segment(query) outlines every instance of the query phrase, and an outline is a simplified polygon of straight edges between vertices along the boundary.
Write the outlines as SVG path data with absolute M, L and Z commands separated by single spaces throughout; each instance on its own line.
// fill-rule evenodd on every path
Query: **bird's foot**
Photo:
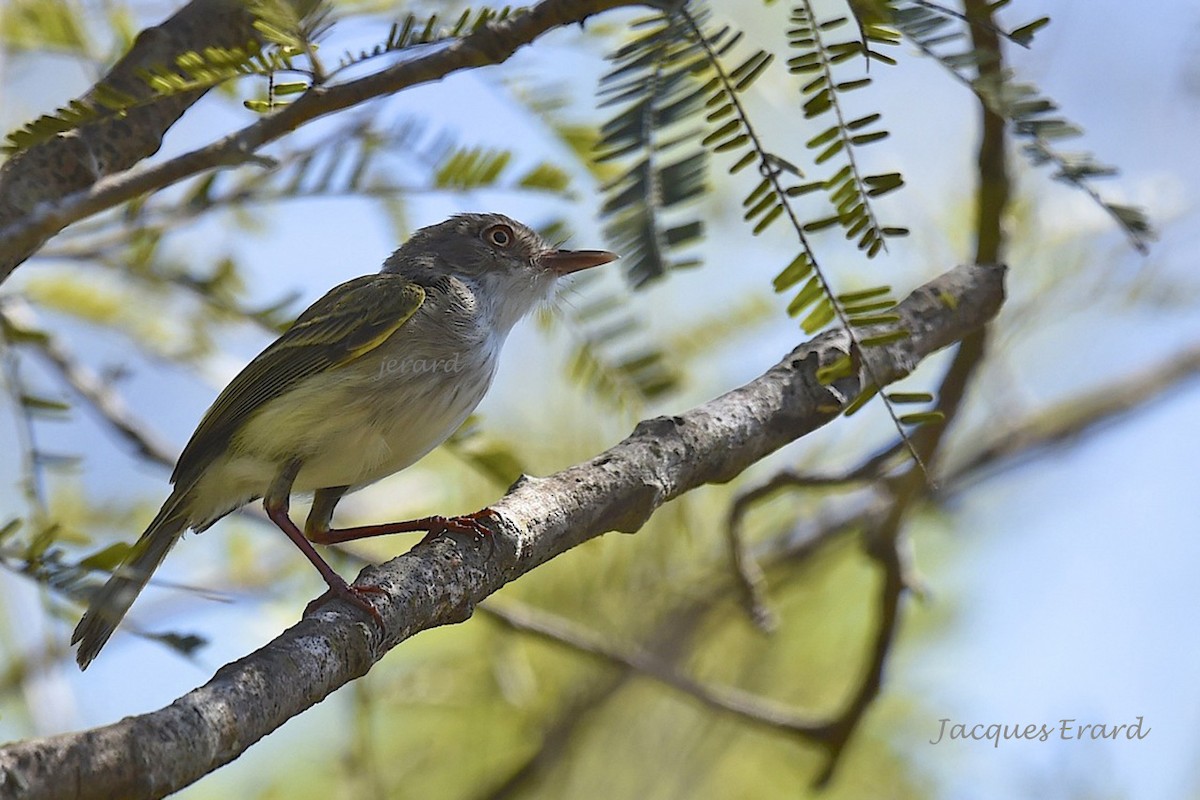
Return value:
M 477 543 L 486 540 L 489 544 L 489 558 L 495 550 L 495 541 L 493 532 L 483 521 L 487 519 L 495 519 L 490 509 L 485 509 L 464 515 L 451 517 L 436 516 L 427 518 L 421 521 L 427 524 L 427 533 L 419 544 L 424 544 L 442 536 L 447 533 L 457 533 L 470 535 Z
M 381 630 L 385 630 L 384 621 L 380 613 L 367 597 L 374 595 L 387 596 L 387 591 L 381 587 L 368 585 L 349 585 L 342 581 L 340 586 L 331 585 L 327 591 L 307 605 L 304 612 L 305 616 L 313 613 L 326 603 L 335 599 L 341 599 L 367 612 L 372 618 Z

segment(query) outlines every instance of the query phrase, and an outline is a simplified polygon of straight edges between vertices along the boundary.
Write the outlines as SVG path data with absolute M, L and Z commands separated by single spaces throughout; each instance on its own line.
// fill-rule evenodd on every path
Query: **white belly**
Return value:
M 193 520 L 211 522 L 252 499 L 263 496 L 276 476 L 291 459 L 299 458 L 303 464 L 293 485 L 293 492 L 308 492 L 327 487 L 359 488 L 412 465 L 456 431 L 484 397 L 495 369 L 495 353 L 481 353 L 470 363 L 455 361 L 452 368 L 406 365 L 377 357 L 378 371 L 356 362 L 355 369 L 338 369 L 307 380 L 287 394 L 268 403 L 251 418 L 227 454 L 215 460 L 193 490 Z

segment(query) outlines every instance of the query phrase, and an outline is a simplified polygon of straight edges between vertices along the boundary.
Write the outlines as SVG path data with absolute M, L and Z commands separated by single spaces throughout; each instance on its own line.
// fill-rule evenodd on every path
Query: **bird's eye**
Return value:
M 498 247 L 505 248 L 511 245 L 514 240 L 514 233 L 511 227 L 505 224 L 497 224 L 489 227 L 484 231 L 483 237 L 485 241 Z

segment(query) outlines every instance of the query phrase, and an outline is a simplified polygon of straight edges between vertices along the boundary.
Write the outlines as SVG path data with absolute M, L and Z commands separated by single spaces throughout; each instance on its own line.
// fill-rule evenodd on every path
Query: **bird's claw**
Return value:
M 424 544 L 449 533 L 457 533 L 470 535 L 477 542 L 486 540 L 489 544 L 489 558 L 495 550 L 495 541 L 493 532 L 482 520 L 493 517 L 489 509 L 484 509 L 469 514 L 451 517 L 444 517 L 438 516 L 430 518 L 430 526 L 426 535 L 419 544 Z
M 381 587 L 369 585 L 350 585 L 344 584 L 340 587 L 331 587 L 324 593 L 309 603 L 305 608 L 304 615 L 306 616 L 314 612 L 326 603 L 335 599 L 341 599 L 363 610 L 369 614 L 381 630 L 385 630 L 384 618 L 366 596 L 375 595 L 387 596 L 387 591 Z

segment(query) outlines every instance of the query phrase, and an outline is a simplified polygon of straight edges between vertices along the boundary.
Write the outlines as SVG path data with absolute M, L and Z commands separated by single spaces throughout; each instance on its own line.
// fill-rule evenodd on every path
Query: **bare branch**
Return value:
M 118 115 L 109 115 L 19 152 L 0 167 L 0 230 L 27 232 L 16 241 L 5 241 L 0 253 L 4 278 L 62 226 L 37 232 L 35 221 L 61 199 L 88 190 L 101 178 L 127 170 L 159 149 L 164 134 L 205 92 L 198 89 L 160 98 L 142 76 L 146 70 L 174 66 L 177 56 L 214 46 L 226 48 L 242 47 L 262 39 L 253 26 L 254 18 L 242 0 L 193 0 L 164 22 L 142 31 L 129 50 L 94 87 L 79 100 L 86 106 L 96 106 L 105 93 L 115 92 L 142 102 Z M 316 5 L 315 0 L 293 0 L 298 14 L 305 15 Z
M 0 283 L 48 239 L 71 223 L 214 168 L 251 162 L 257 149 L 316 119 L 419 84 L 435 81 L 460 70 L 496 64 L 507 60 L 515 51 L 550 30 L 584 21 L 589 16 L 622 6 L 636 5 L 635 0 L 544 0 L 533 7 L 498 22 L 489 23 L 446 46 L 363 77 L 331 86 L 314 86 L 293 103 L 220 140 L 134 174 L 121 174 L 93 183 L 114 170 L 98 171 L 79 185 L 66 186 L 56 194 L 24 202 L 0 216 Z M 120 170 L 130 167 L 137 159 L 129 163 L 121 162 Z M 231 2 L 227 0 L 194 0 L 200 2 Z M 142 157 L 157 150 L 156 142 Z M 4 168 L 6 172 L 15 169 L 10 161 Z M 0 179 L 0 198 L 3 194 L 3 183 Z
M 672 665 L 641 648 L 631 645 L 618 646 L 605 641 L 601 636 L 560 616 L 509 601 L 480 605 L 480 610 L 511 628 L 538 636 L 635 672 L 678 690 L 714 710 L 730 714 L 752 724 L 802 737 L 808 740 L 820 740 L 824 728 L 809 716 L 792 710 L 781 704 L 733 687 L 708 684 L 686 676 Z
M 173 466 L 177 454 L 128 409 L 120 395 L 89 367 L 76 359 L 63 345 L 47 335 L 35 336 L 38 331 L 28 326 L 26 319 L 32 316 L 32 309 L 23 305 L 12 309 L 0 307 L 0 317 L 6 326 L 25 334 L 30 341 L 30 345 L 115 433 L 131 445 L 139 456 L 149 461 L 169 468 Z
M 781 471 L 762 484 L 740 494 L 731 505 L 726 524 L 726 534 L 732 570 L 739 587 L 743 605 L 755 625 L 765 632 L 771 632 L 777 625 L 776 615 L 767 603 L 765 576 L 750 552 L 744 536 L 743 526 L 745 517 L 752 507 L 785 488 L 842 487 L 857 484 L 877 478 L 885 459 L 903 448 L 902 442 L 886 449 L 882 455 L 873 457 L 854 469 L 839 475 L 803 474 L 790 469 Z
M 664 503 L 704 484 L 731 480 L 752 463 L 835 418 L 863 388 L 865 369 L 825 387 L 817 379 L 817 370 L 845 356 L 851 340 L 843 329 L 814 337 L 753 382 L 680 415 L 642 421 L 628 438 L 591 460 L 545 478 L 523 478 L 492 508 L 495 548 L 469 546 L 447 536 L 427 543 L 381 566 L 364 569 L 359 580 L 385 590 L 376 605 L 387 625 L 382 634 L 361 610 L 340 602 L 329 602 L 258 651 L 219 670 L 212 680 L 165 708 L 90 731 L 23 742 L 0 749 L 0 797 L 160 797 L 189 784 L 235 758 L 249 746 L 346 683 L 362 675 L 390 649 L 421 630 L 465 620 L 480 601 L 510 581 L 583 542 L 611 530 L 634 532 Z M 909 338 L 863 352 L 874 377 L 889 383 L 906 375 L 926 356 L 958 340 L 993 317 L 1003 301 L 1004 267 L 972 265 L 956 268 L 915 291 L 895 309 Z
M 946 492 L 959 492 L 996 470 L 1016 464 L 1035 456 L 1037 451 L 1072 442 L 1148 405 L 1180 387 L 1185 382 L 1200 377 L 1200 346 L 1193 347 L 1132 376 L 1076 397 L 1036 414 L 984 445 L 951 470 L 944 480 Z

